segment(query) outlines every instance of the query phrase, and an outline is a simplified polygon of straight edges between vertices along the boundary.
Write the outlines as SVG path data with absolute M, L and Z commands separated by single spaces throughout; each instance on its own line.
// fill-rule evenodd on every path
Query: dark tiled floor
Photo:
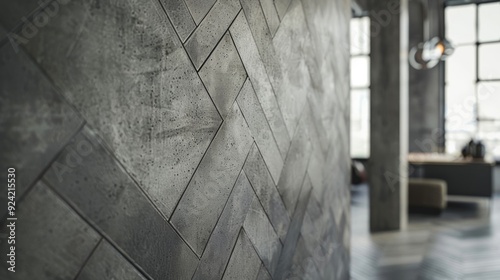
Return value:
M 500 279 L 500 194 L 497 194 L 491 205 L 487 202 L 449 203 L 446 210 L 439 216 L 410 214 L 408 227 L 405 231 L 374 234 L 369 234 L 368 225 L 368 186 L 355 186 L 352 192 L 352 229 L 351 279 L 389 279 L 393 280 L 414 279 Z

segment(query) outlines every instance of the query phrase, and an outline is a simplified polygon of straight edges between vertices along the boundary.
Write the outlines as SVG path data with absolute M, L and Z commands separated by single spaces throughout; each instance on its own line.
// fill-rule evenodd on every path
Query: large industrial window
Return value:
M 456 6 L 449 6 L 445 8 L 445 27 L 446 37 L 455 45 L 455 53 L 446 60 L 445 77 L 445 93 L 446 149 L 448 153 L 459 153 L 462 146 L 474 137 L 484 142 L 488 153 L 500 158 L 500 6 L 499 2 L 480 4 L 471 4 Z
M 370 22 L 369 17 L 362 17 L 351 19 L 351 72 L 351 122 L 350 126 L 351 136 L 351 158 L 368 158 L 370 153 L 370 72 L 369 74 L 370 66 Z

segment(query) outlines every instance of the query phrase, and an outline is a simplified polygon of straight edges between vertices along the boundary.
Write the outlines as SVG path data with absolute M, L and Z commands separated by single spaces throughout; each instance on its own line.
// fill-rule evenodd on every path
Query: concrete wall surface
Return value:
M 113 1 L 87 0 L 2 1 L 0 12 L 0 178 L 3 186 L 0 192 L 0 279 L 289 279 L 349 279 L 349 214 L 349 36 L 350 2 L 321 0 L 143 0 Z M 11 223 L 15 224 L 15 273 L 9 271 L 10 250 Z M 7 191 L 8 174 L 15 174 L 15 196 Z M 8 201 L 15 201 L 15 208 L 7 209 Z

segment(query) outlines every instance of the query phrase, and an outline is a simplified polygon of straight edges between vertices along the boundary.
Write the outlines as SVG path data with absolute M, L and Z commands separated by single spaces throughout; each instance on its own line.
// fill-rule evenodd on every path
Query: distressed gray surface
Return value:
M 8 40 L 7 36 L 7 32 L 2 26 L 1 24 L 0 26 L 0 41 L 2 45 L 4 44 L 3 40 Z M 4 42 L 6 43 L 9 41 Z M 10 45 L 10 42 L 9 43 Z
M 280 19 L 283 19 L 291 2 L 294 2 L 291 0 L 274 0 L 274 3 Z
M 290 221 L 288 214 L 265 163 L 256 145 L 254 143 L 243 168 L 255 192 L 270 220 L 276 232 L 282 241 L 284 242 Z
M 207 151 L 179 203 L 171 219 L 172 223 L 199 256 L 201 255 L 220 214 L 242 167 L 252 143 L 250 132 L 238 106 L 234 103 L 231 111 Z
M 327 215 L 323 215 L 321 208 L 318 201 L 315 197 L 314 193 L 311 193 L 308 205 L 307 205 L 301 229 L 301 233 L 306 244 L 312 251 L 316 250 L 321 247 L 322 236 L 321 236 L 328 224 L 324 217 Z
M 259 272 L 257 276 L 256 280 L 271 280 L 272 278 L 271 276 L 263 264 L 262 264 L 259 270 Z
M 16 252 L 16 273 L 8 272 L 7 255 L 8 249 L 12 244 L 7 244 L 6 239 L 2 239 L 0 246 L 2 252 L 0 270 L 0 279 L 18 280 L 35 279 L 45 280 L 60 279 L 73 279 L 92 252 L 101 237 L 87 224 L 66 204 L 43 183 L 38 182 L 27 195 L 22 204 L 17 210 L 15 225 L 16 237 L 15 242 Z M 3 236 L 8 234 L 6 225 L 11 221 L 3 221 L 0 232 Z
M 238 13 L 241 8 L 239 0 L 218 0 L 210 11 L 190 38 L 186 42 L 185 47 L 188 54 L 196 68 L 199 69 L 222 37 Z
M 252 242 L 256 250 L 262 261 L 270 273 L 273 274 L 276 268 L 282 248 L 279 238 L 272 226 L 258 199 L 254 199 L 251 207 L 249 210 L 243 226 L 249 238 Z
M 287 272 L 294 266 L 298 279 L 348 279 L 349 258 L 349 85 L 349 37 L 350 1 L 264 0 L 246 1 L 230 0 L 189 0 L 107 1 L 84 0 L 69 2 L 22 47 L 33 60 L 35 69 L 47 77 L 48 86 L 41 87 L 28 72 L 16 71 L 11 81 L 0 76 L 1 84 L 14 84 L 42 89 L 54 88 L 87 125 L 85 136 L 103 141 L 87 155 L 81 141 L 72 141 L 66 149 L 63 142 L 55 143 L 54 150 L 64 150 L 46 175 L 43 168 L 33 173 L 34 178 L 44 177 L 70 207 L 55 211 L 77 212 L 84 226 L 91 226 L 103 236 L 101 246 L 109 243 L 113 247 L 100 247 L 86 264 L 76 265 L 81 277 L 111 279 L 137 276 L 137 270 L 147 279 L 222 279 L 224 271 L 261 279 L 271 279 L 266 267 L 278 262 L 277 272 Z M 14 25 L 37 4 L 31 0 L 19 0 L 1 4 L 0 25 Z M 252 250 L 233 250 L 241 230 L 248 234 Z M 46 94 L 35 99 L 53 110 L 64 106 Z M 37 121 L 12 126 L 22 132 L 41 128 Z M 253 251 L 255 266 L 245 267 L 241 255 Z M 281 242 L 285 245 L 281 255 L 267 251 Z M 23 149 L 39 148 L 41 139 L 24 144 Z M 37 152 L 25 155 L 27 162 L 36 162 Z M 246 73 L 249 79 L 247 90 L 240 92 Z M 23 109 L 25 119 L 37 118 L 29 110 Z M 14 158 L 18 150 L 5 150 L 7 158 Z M 19 108 L 30 108 L 31 103 L 23 98 Z M 259 214 L 248 210 L 253 200 Z M 29 242 L 33 254 L 41 254 Z M 66 260 L 64 254 L 56 252 L 57 257 Z M 20 200 L 20 207 L 30 200 Z M 255 93 L 248 94 L 251 84 Z M 220 95 L 219 88 L 229 91 Z M 256 268 L 246 274 L 245 268 Z M 65 130 L 64 125 L 55 128 Z
M 26 27 L 25 32 L 22 27 L 27 26 L 26 21 L 30 21 L 28 19 L 32 18 L 29 16 L 42 9 L 38 1 L 33 1 L 25 0 L 23 1 L 9 1 L 1 4 L 4 6 L 0 11 L 0 21 L 5 28 L 9 32 L 14 32 L 25 38 L 30 37 L 26 35 L 30 35 L 36 33 L 31 31 L 35 30 L 31 27 Z M 60 8 L 65 6 L 58 5 Z M 52 10 L 53 6 L 48 7 Z M 16 32 L 18 29 L 20 32 Z
M 76 279 L 77 280 L 115 279 L 128 280 L 145 280 L 145 278 L 115 249 L 106 241 L 104 239 L 95 250 Z
M 33 184 L 38 176 L 50 163 L 56 155 L 69 140 L 82 126 L 83 122 L 76 112 L 63 100 L 49 81 L 23 52 L 16 53 L 9 43 L 0 48 L 0 99 L 0 166 L 3 171 L 0 175 L 1 182 L 7 182 L 7 168 L 16 168 L 16 197 L 20 199 L 29 186 Z M 7 192 L 3 190 L 0 194 L 0 205 L 7 205 Z M 6 206 L 0 209 L 0 217 L 4 216 L 7 210 Z
M 230 112 L 233 103 L 247 77 L 246 72 L 229 33 L 226 33 L 206 62 L 199 72 L 200 77 L 207 89 L 207 90 L 223 118 Z
M 309 160 L 311 153 L 311 143 L 309 139 L 308 128 L 304 117 L 301 123 L 297 129 L 295 137 L 294 137 L 279 180 L 277 187 L 289 214 L 292 215 L 295 210 L 296 202 L 300 192 L 301 187 L 305 177 Z
M 281 65 L 272 42 L 272 37 L 269 29 L 259 1 L 247 0 L 241 0 L 242 7 L 259 53 L 274 91 L 276 97 L 280 97 L 284 88 L 282 83 L 283 81 Z M 280 51 L 285 51 L 286 48 L 279 47 Z M 287 130 L 291 133 L 291 129 Z
M 244 15 L 240 13 L 230 28 L 230 31 L 236 46 L 240 52 L 241 57 L 260 103 L 275 137 L 282 156 L 285 157 L 290 144 L 290 137 L 286 127 L 284 121 L 265 68 L 260 57 L 255 41 L 253 39 L 252 34 Z
M 260 150 L 273 178 L 274 182 L 278 182 L 283 166 L 283 161 L 281 157 L 279 149 L 277 145 L 273 134 L 270 128 L 264 113 L 256 96 L 252 86 L 251 82 L 247 79 L 238 97 L 237 101 L 253 136 Z
M 189 8 L 192 15 L 197 25 L 199 24 L 206 15 L 217 0 L 185 0 L 186 3 Z
M 300 237 L 297 243 L 292 261 L 292 265 L 290 269 L 287 274 L 286 279 L 319 279 L 320 277 L 316 267 L 311 257 L 310 258 L 310 253 L 306 247 L 304 241 L 302 237 Z
M 178 34 L 183 43 L 194 30 L 196 26 L 195 22 L 191 16 L 187 6 L 183 0 L 160 0 L 160 1 Z
M 90 125 L 97 130 L 115 155 L 139 184 L 148 194 L 165 216 L 169 217 L 220 124 L 220 117 L 183 49 L 159 2 L 152 1 L 104 2 L 97 6 L 84 1 L 71 1 L 27 45 L 28 51 L 36 59 L 67 98 L 82 114 Z
M 197 261 L 196 256 L 175 232 L 171 226 L 156 210 L 150 202 L 133 181 L 101 145 L 90 130 L 86 129 L 75 137 L 71 144 L 66 147 L 53 164 L 44 177 L 47 182 L 68 199 L 81 214 L 97 226 L 100 231 L 111 239 L 136 262 L 148 274 L 154 278 L 164 279 L 168 278 L 181 279 L 189 279 L 193 275 Z
M 193 278 L 201 280 L 208 279 L 220 279 L 222 276 L 227 263 L 230 258 L 233 246 L 238 237 L 238 234 L 254 199 L 254 195 L 249 182 L 244 173 L 242 172 L 239 177 L 230 196 L 223 212 L 212 234 L 205 250 L 201 258 L 200 263 Z
M 271 37 L 274 37 L 274 35 L 279 27 L 280 23 L 276 8 L 275 8 L 273 0 L 260 0 L 260 2 L 263 12 L 265 16 L 268 27 L 271 33 Z
M 282 19 L 280 28 L 273 39 L 273 46 L 280 52 L 276 52 L 274 59 L 280 61 L 282 76 L 275 78 L 274 85 L 283 87 L 281 91 L 275 91 L 277 94 L 277 99 L 282 112 L 284 120 L 291 135 L 295 133 L 302 112 L 307 104 L 307 97 L 312 91 L 309 71 L 306 62 L 306 53 L 311 50 L 308 45 L 310 40 L 309 35 L 305 21 L 303 9 L 300 1 L 294 1 L 290 6 L 286 17 Z M 276 85 L 277 82 L 281 82 L 280 84 Z M 266 65 L 268 69 L 271 67 Z M 287 46 L 286 48 L 281 46 Z
M 289 230 L 283 245 L 282 253 L 279 259 L 277 267 L 275 272 L 273 275 L 273 279 L 285 279 L 289 272 L 293 263 L 293 257 L 300 235 L 300 229 L 302 225 L 304 217 L 311 192 L 311 187 L 310 183 L 307 179 L 302 186 L 296 209 L 292 218 Z
M 258 275 L 260 268 L 261 262 L 250 241 L 244 231 L 242 230 L 239 235 L 238 239 L 230 259 L 223 277 L 222 280 L 233 280 L 248 279 L 254 280 Z

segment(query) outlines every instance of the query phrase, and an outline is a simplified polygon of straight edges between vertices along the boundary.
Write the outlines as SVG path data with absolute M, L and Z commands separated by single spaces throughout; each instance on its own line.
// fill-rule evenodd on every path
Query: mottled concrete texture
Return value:
M 346 0 L 217 0 L 45 1 L 19 0 L 2 2 L 0 10 L 0 89 L 0 178 L 5 186 L 7 168 L 16 167 L 17 266 L 15 275 L 8 272 L 6 239 L 0 238 L 0 279 L 128 279 L 132 280 L 197 279 L 349 279 L 349 85 L 349 36 L 350 2 Z M 7 191 L 0 191 L 0 235 L 7 236 Z
M 399 13 L 393 15 L 390 23 L 379 31 L 377 36 L 372 36 L 370 42 L 371 54 L 370 59 L 371 86 L 370 111 L 370 157 L 368 165 L 370 192 L 370 230 L 373 232 L 405 229 L 407 222 L 407 184 L 408 124 L 408 79 L 409 67 L 407 59 L 408 47 L 408 0 L 398 0 L 400 7 Z M 386 8 L 390 1 L 369 0 L 369 9 L 378 10 Z M 369 19 L 375 23 L 378 19 L 372 14 Z M 390 40 L 393 44 L 387 44 Z

